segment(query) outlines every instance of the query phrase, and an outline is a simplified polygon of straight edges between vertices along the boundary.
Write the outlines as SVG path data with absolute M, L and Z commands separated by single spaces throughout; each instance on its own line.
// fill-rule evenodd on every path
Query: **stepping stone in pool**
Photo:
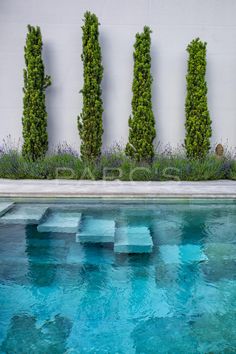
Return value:
M 236 244 L 224 243 L 206 243 L 205 246 L 205 252 L 208 257 L 210 261 L 235 261 L 236 259 Z
M 32 205 L 27 204 L 29 205 L 17 205 L 12 208 L 5 214 L 0 218 L 0 222 L 6 224 L 38 224 L 48 209 L 48 206 Z
M 37 230 L 40 232 L 49 232 L 68 233 L 76 233 L 78 230 L 79 225 L 81 217 L 81 213 L 75 212 L 61 211 L 57 211 L 56 210 L 49 212 L 49 213 L 43 222 L 39 225 L 38 224 Z
M 13 207 L 14 203 L 2 202 L 0 204 L 0 216 L 2 216 L 3 215 Z
M 183 245 L 179 247 L 180 249 L 181 260 L 184 262 L 201 262 L 206 261 L 209 259 L 203 251 L 202 247 L 198 245 L 186 244 L 188 245 Z
M 202 250 L 202 247 L 198 245 L 186 244 L 188 245 L 183 245 L 179 246 L 175 245 L 163 245 L 159 247 L 160 255 L 165 264 L 177 264 L 184 263 L 201 262 L 209 260 Z
M 124 226 L 126 227 L 121 227 L 116 230 L 115 239 L 114 249 L 115 253 L 152 253 L 153 243 L 148 227 L 138 226 Z
M 104 219 L 98 219 L 90 217 L 86 217 L 81 226 L 81 230 L 77 233 L 76 238 L 77 241 L 81 243 L 113 243 L 114 241 L 115 227 L 115 222 L 114 220 Z

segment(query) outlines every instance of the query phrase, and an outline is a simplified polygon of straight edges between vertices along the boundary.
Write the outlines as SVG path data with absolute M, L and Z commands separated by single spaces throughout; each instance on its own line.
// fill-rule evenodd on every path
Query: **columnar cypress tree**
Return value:
M 82 26 L 83 34 L 82 42 L 83 46 L 83 52 L 81 57 L 83 62 L 84 74 L 83 72 L 84 82 L 83 88 L 81 92 L 83 95 L 83 105 L 82 112 L 78 118 L 78 125 L 81 141 L 81 148 L 80 146 L 81 158 L 84 160 L 96 160 L 101 154 L 103 127 L 102 117 L 103 109 L 101 82 L 102 81 L 103 73 L 101 50 L 99 42 L 99 24 L 97 16 L 87 11 L 84 16 L 84 25 Z
M 185 105 L 186 120 L 185 125 L 186 130 L 185 145 L 187 157 L 192 158 L 205 158 L 209 151 L 210 147 L 210 138 L 212 133 L 211 126 L 211 121 L 207 103 L 207 84 L 205 79 L 206 65 L 206 43 L 201 42 L 199 38 L 195 39 L 188 45 L 187 50 L 189 54 L 188 65 L 188 70 L 186 79 L 187 81 L 187 93 Z
M 47 123 L 47 115 L 45 101 L 45 89 L 51 84 L 50 77 L 44 75 L 44 66 L 42 56 L 42 38 L 40 28 L 28 25 L 28 32 L 26 40 L 26 45 L 24 49 L 25 53 L 25 59 L 26 67 L 24 70 L 24 86 L 23 90 L 24 94 L 23 103 L 23 116 L 22 120 L 23 126 L 23 135 L 24 141 L 22 151 L 23 156 L 27 159 L 34 161 L 45 156 L 48 146 Z
M 134 52 L 133 56 L 134 60 L 133 80 L 132 89 L 133 94 L 132 103 L 132 115 L 129 119 L 129 140 L 125 148 L 126 155 L 138 161 L 151 160 L 154 155 L 153 141 L 156 135 L 155 126 L 155 120 L 152 108 L 152 94 L 151 87 L 153 79 L 151 73 L 151 57 L 150 53 L 151 41 L 151 29 L 145 25 L 144 30 L 141 34 L 136 34 L 136 41 L 134 45 Z

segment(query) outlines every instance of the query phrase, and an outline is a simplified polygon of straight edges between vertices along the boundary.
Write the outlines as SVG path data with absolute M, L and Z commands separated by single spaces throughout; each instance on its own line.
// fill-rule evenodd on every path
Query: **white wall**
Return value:
M 220 142 L 232 147 L 236 145 L 236 0 L 0 0 L 0 141 L 9 134 L 16 143 L 21 136 L 22 96 L 24 57 L 23 51 L 28 23 L 32 25 L 40 25 L 43 35 L 46 72 L 51 75 L 53 83 L 47 92 L 48 128 L 51 148 L 64 140 L 78 150 L 79 138 L 77 128 L 77 116 L 81 110 L 81 96 L 79 92 L 82 86 L 81 39 L 81 28 L 83 15 L 86 10 L 93 11 L 99 17 L 104 69 L 103 91 L 104 105 L 104 147 L 108 147 L 116 142 L 125 143 L 128 135 L 128 117 L 131 111 L 131 90 L 133 61 L 132 56 L 135 33 L 142 30 L 144 25 L 149 25 L 152 29 L 152 70 L 154 79 L 153 90 L 153 106 L 156 119 L 157 139 L 163 145 L 170 144 L 174 147 L 183 142 L 184 136 L 184 116 L 185 80 L 187 59 L 186 46 L 193 38 L 198 37 L 208 42 L 207 78 L 209 87 L 209 108 L 213 122 L 213 143 Z

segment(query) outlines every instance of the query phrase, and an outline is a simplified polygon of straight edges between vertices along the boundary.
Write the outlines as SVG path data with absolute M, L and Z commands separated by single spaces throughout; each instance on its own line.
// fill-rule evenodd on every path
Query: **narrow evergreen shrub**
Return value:
M 206 43 L 201 42 L 199 38 L 195 39 L 188 45 L 187 50 L 189 54 L 188 65 L 188 70 L 186 79 L 187 81 L 187 93 L 185 105 L 186 120 L 185 125 L 186 130 L 185 145 L 187 156 L 189 158 L 205 158 L 210 149 L 210 138 L 212 134 L 211 125 L 211 121 L 207 103 L 207 84 L 205 79 L 206 65 Z
M 129 119 L 129 139 L 125 149 L 126 155 L 138 161 L 145 160 L 151 160 L 154 155 L 153 141 L 156 135 L 155 126 L 155 120 L 152 108 L 152 94 L 151 87 L 153 79 L 151 73 L 151 57 L 150 53 L 151 41 L 151 29 L 145 25 L 144 30 L 141 34 L 136 34 L 136 41 L 134 45 L 134 52 L 133 56 L 134 60 L 133 80 L 132 89 L 133 94 L 132 103 L 132 115 Z
M 24 70 L 24 86 L 23 90 L 24 94 L 23 103 L 23 116 L 22 120 L 23 126 L 23 137 L 24 141 L 22 151 L 23 156 L 27 159 L 34 161 L 45 156 L 48 146 L 47 123 L 47 115 L 45 101 L 45 90 L 51 83 L 50 77 L 44 75 L 44 65 L 42 57 L 42 35 L 39 27 L 35 27 L 28 25 L 28 32 L 26 40 L 26 45 L 24 49 L 25 53 L 25 61 L 26 67 Z
M 101 82 L 102 81 L 103 73 L 101 50 L 99 42 L 99 24 L 97 16 L 87 11 L 84 16 L 84 25 L 82 26 L 83 34 L 82 43 L 83 49 L 82 57 L 84 73 L 83 71 L 84 83 L 81 92 L 83 96 L 83 105 L 82 112 L 78 118 L 78 127 L 81 140 L 81 148 L 80 146 L 81 158 L 84 160 L 96 160 L 101 154 L 103 127 L 102 117 L 103 109 Z

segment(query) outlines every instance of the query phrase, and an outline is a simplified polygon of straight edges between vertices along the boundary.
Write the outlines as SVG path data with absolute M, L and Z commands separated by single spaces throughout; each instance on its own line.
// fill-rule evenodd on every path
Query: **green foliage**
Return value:
M 221 159 L 217 158 L 213 155 L 209 155 L 204 159 L 186 159 L 183 154 L 162 154 L 156 155 L 154 161 L 150 163 L 139 162 L 129 158 L 121 151 L 115 151 L 104 154 L 101 158 L 95 161 L 88 161 L 82 160 L 77 156 L 65 151 L 51 155 L 48 155 L 43 159 L 35 161 L 30 161 L 23 158 L 15 149 L 0 153 L 0 178 L 25 179 L 53 179 L 57 178 L 72 179 L 79 179 L 110 180 L 119 179 L 125 181 L 135 180 L 136 181 L 165 181 L 169 180 L 188 181 L 213 180 L 224 179 L 236 179 L 236 161 L 230 155 Z
M 151 57 L 150 53 L 151 41 L 151 30 L 145 25 L 144 30 L 141 34 L 136 34 L 136 41 L 134 45 L 134 61 L 133 82 L 132 89 L 133 93 L 132 104 L 132 115 L 129 119 L 129 140 L 126 147 L 126 155 L 138 161 L 150 161 L 154 155 L 153 141 L 156 135 L 155 126 L 155 120 L 152 108 L 152 95 L 151 86 L 153 80 L 151 74 Z
M 233 180 L 236 180 L 236 162 L 235 160 L 232 164 L 231 170 L 230 171 L 229 178 Z
M 156 159 L 153 165 L 153 169 L 155 170 L 155 175 L 154 180 L 160 180 L 195 181 L 215 180 L 224 179 L 229 179 L 229 177 L 232 165 L 232 161 L 231 158 L 219 159 L 213 155 L 209 155 L 204 159 L 194 159 L 190 160 L 180 155 L 173 155 L 169 157 L 163 156 Z
M 186 79 L 187 81 L 187 93 L 185 105 L 186 120 L 185 125 L 186 130 L 185 145 L 187 157 L 192 158 L 205 158 L 210 149 L 210 138 L 212 133 L 211 126 L 211 121 L 208 109 L 207 100 L 207 84 L 205 79 L 206 65 L 206 45 L 208 44 L 201 42 L 198 37 L 188 45 L 187 50 L 189 54 L 188 65 L 188 71 Z
M 78 125 L 81 141 L 81 145 L 80 149 L 81 153 L 81 158 L 84 160 L 96 160 L 101 154 L 103 127 L 102 118 L 103 108 L 101 84 L 103 73 L 101 50 L 99 42 L 99 24 L 98 19 L 95 14 L 91 14 L 90 12 L 86 12 L 84 18 L 84 25 L 82 26 L 83 34 L 82 42 L 83 46 L 83 51 L 82 58 L 84 71 L 83 75 L 84 79 L 83 89 L 81 90 L 83 97 L 83 105 L 82 112 L 78 118 Z
M 1 155 L 0 160 L 0 178 L 5 178 L 18 179 L 22 178 L 21 169 L 22 171 L 22 159 L 18 152 L 13 150 L 14 151 L 9 151 L 8 153 Z
M 42 58 L 42 38 L 40 28 L 28 25 L 28 32 L 26 40 L 25 53 L 25 61 L 26 67 L 24 70 L 24 86 L 23 90 L 24 94 L 23 103 L 23 116 L 22 120 L 23 126 L 23 135 L 24 141 L 22 151 L 23 156 L 27 159 L 34 161 L 45 156 L 48 148 L 47 121 L 47 115 L 45 101 L 45 89 L 51 84 L 50 77 L 44 75 L 44 66 Z

